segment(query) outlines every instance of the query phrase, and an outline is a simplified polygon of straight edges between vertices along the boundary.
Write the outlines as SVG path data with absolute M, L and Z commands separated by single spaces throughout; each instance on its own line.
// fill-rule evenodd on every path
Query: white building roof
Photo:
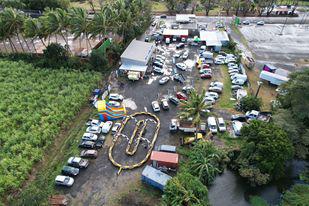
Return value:
M 170 36 L 168 35 L 175 36 L 188 36 L 189 33 L 187 29 L 164 29 L 163 33 L 164 37 L 166 35 Z
M 197 17 L 193 14 L 176 14 L 176 22 L 189 22 L 191 18 L 192 19 L 194 19 Z
M 200 40 L 202 41 L 206 41 L 206 46 L 222 46 L 221 42 L 218 38 L 216 31 L 200 31 Z
M 134 39 L 129 45 L 123 53 L 122 52 L 121 58 L 128 59 L 145 63 L 146 65 L 155 48 L 155 44 L 142 41 L 137 41 L 139 40 Z
M 122 64 L 119 69 L 119 70 L 128 71 L 133 71 L 142 72 L 146 72 L 147 68 L 147 66 L 138 65 L 134 64 Z
M 220 42 L 225 41 L 229 41 L 229 39 L 228 35 L 226 31 L 216 31 L 217 36 L 218 40 L 222 41 Z

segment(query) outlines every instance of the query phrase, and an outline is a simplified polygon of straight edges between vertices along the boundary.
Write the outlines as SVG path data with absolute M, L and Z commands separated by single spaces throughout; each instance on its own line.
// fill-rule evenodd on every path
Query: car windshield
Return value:
M 63 182 L 66 183 L 68 183 L 70 179 L 69 177 L 66 177 Z

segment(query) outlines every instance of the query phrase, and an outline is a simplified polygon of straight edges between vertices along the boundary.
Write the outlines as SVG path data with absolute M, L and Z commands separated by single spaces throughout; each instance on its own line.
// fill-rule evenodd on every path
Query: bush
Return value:
M 254 110 L 260 111 L 261 105 L 262 107 L 262 103 L 261 99 L 254 96 L 247 96 L 243 98 L 240 101 L 240 110 L 244 112 L 245 112 L 249 111 Z
M 201 183 L 197 177 L 195 177 L 188 173 L 183 172 L 179 172 L 176 176 L 169 180 L 165 188 L 164 193 L 162 197 L 162 201 L 163 205 L 170 206 L 190 205 L 203 206 L 207 206 L 209 205 L 208 198 L 208 191 L 206 186 Z
M 309 200 L 309 185 L 303 185 L 297 184 L 293 186 L 291 190 L 286 192 L 283 196 L 282 206 L 308 206 Z
M 102 71 L 106 70 L 105 71 L 109 69 L 109 63 L 105 52 L 103 53 L 98 50 L 93 50 L 90 57 L 89 62 L 92 66 L 93 70 L 102 72 Z
M 52 43 L 46 47 L 47 48 L 43 50 L 44 64 L 47 66 L 54 68 L 58 68 L 67 63 L 67 62 L 69 58 L 69 54 L 67 50 L 62 46 L 59 44 L 56 43 Z

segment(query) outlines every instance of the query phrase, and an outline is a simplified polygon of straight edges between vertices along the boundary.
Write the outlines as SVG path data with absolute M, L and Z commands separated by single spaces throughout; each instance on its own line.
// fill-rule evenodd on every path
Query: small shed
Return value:
M 219 52 L 220 51 L 222 47 L 222 43 L 221 42 L 218 38 L 217 33 L 216 31 L 200 31 L 200 39 L 208 48 L 217 52 Z
M 172 177 L 164 173 L 159 170 L 147 165 L 143 170 L 141 178 L 143 182 L 161 190 L 162 191 L 163 191 L 167 183 Z
M 176 153 L 172 153 L 156 151 L 154 151 L 151 153 L 150 160 L 152 162 L 152 166 L 156 168 L 164 167 L 168 168 L 175 169 L 178 167 L 179 155 Z

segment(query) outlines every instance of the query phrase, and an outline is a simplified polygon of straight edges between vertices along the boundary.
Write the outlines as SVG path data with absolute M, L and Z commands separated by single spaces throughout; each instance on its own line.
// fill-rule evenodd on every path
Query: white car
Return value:
M 102 133 L 107 134 L 110 130 L 113 124 L 113 122 L 111 121 L 107 121 L 103 123 L 102 126 Z
M 245 84 L 245 81 L 242 79 L 234 79 L 232 82 L 232 84 L 236 85 L 240 85 L 241 86 Z
M 235 136 L 240 136 L 241 134 L 241 128 L 243 127 L 243 123 L 239 121 L 232 121 L 232 126 Z
M 154 65 L 153 70 L 154 72 L 158 74 L 164 74 L 164 70 L 162 68 L 156 67 Z
M 217 124 L 218 126 L 219 131 L 221 132 L 225 132 L 226 130 L 226 125 L 223 118 L 221 117 L 219 117 L 218 120 Z
M 115 93 L 111 93 L 109 96 L 109 100 L 123 101 L 121 100 L 123 100 L 123 96 L 119 94 Z
M 74 179 L 72 177 L 60 175 L 57 175 L 55 179 L 55 184 L 61 186 L 65 186 L 69 187 L 73 185 L 74 183 Z
M 183 63 L 178 63 L 177 62 L 176 67 L 183 71 L 186 71 L 187 67 L 187 65 Z
M 229 67 L 237 67 L 238 69 L 238 65 L 235 63 L 233 62 L 231 62 L 226 65 Z
M 207 95 L 204 99 L 205 104 L 207 105 L 211 105 L 215 103 L 217 101 L 212 97 L 208 96 Z
M 266 23 L 263 21 L 259 21 L 258 20 L 257 25 L 262 26 Z
M 199 74 L 210 73 L 212 73 L 212 70 L 210 69 L 201 69 L 200 71 L 199 69 Z
M 215 62 L 214 63 L 218 65 L 221 65 L 225 64 L 224 60 L 219 59 L 215 59 Z
M 113 125 L 111 132 L 112 130 L 112 134 L 113 134 L 117 133 L 121 126 L 121 123 L 118 122 L 114 124 L 114 127 Z
M 223 89 L 222 87 L 212 86 L 214 87 L 210 87 L 209 86 L 208 91 L 219 93 L 219 94 L 222 93 Z
M 227 71 L 229 72 L 228 73 L 231 75 L 231 73 L 239 73 L 239 70 L 237 69 L 231 69 Z
M 154 111 L 155 112 L 160 112 L 160 107 L 158 101 L 153 101 L 151 104 Z
M 179 52 L 176 53 L 172 56 L 175 58 L 179 58 L 181 55 L 181 53 Z
M 87 134 L 88 133 L 98 134 L 101 133 L 101 127 L 96 125 L 91 125 L 93 126 L 89 126 L 86 130 Z
M 182 58 L 182 59 L 186 60 L 188 58 L 189 54 L 189 52 L 187 51 L 183 53 Z
M 96 141 L 98 138 L 99 137 L 95 134 L 91 133 L 84 133 L 82 137 L 82 140 L 92 141 Z
M 116 107 L 120 107 L 121 104 L 119 102 L 115 101 L 110 101 L 107 103 L 111 106 Z
M 215 81 L 210 83 L 210 87 L 219 87 L 223 88 L 224 84 L 223 83 L 218 81 Z
M 167 76 L 162 77 L 159 81 L 159 84 L 162 85 L 168 82 L 170 78 Z
M 219 98 L 219 94 L 215 92 L 206 92 L 205 95 L 205 97 L 211 97 L 216 100 Z
M 166 57 L 162 55 L 158 55 L 155 57 L 161 59 L 165 61 L 166 59 Z

